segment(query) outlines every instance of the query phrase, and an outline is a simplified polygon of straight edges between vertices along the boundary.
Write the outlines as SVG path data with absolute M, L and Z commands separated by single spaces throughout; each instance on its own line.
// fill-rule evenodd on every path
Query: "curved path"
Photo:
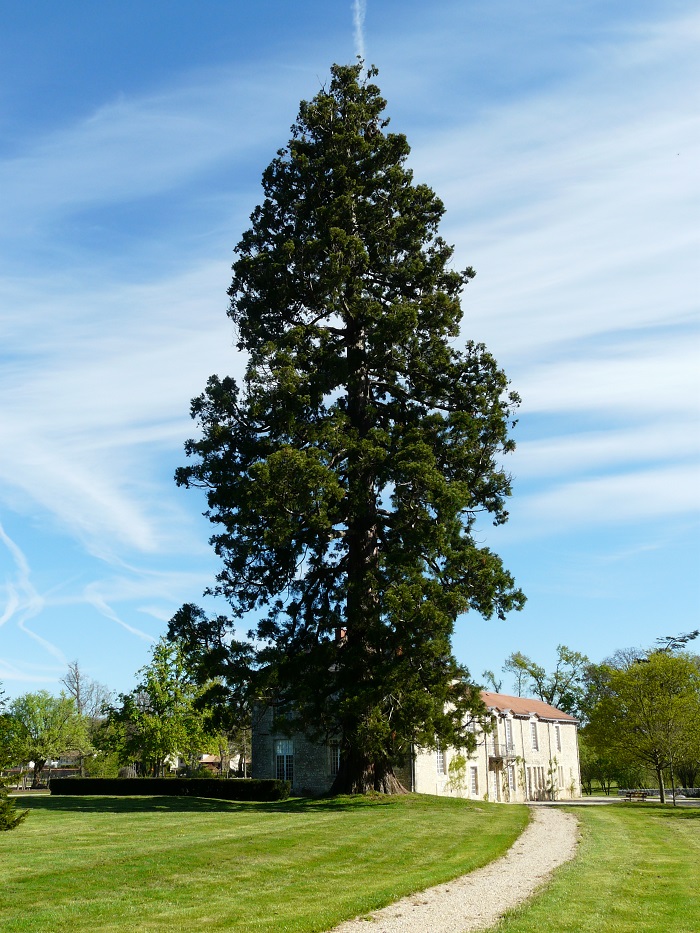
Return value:
M 348 921 L 335 928 L 334 933 L 463 933 L 489 928 L 508 910 L 523 902 L 547 881 L 554 869 L 574 856 L 578 840 L 578 823 L 573 815 L 554 807 L 532 807 L 531 822 L 503 857 L 469 874 L 402 899 L 361 919 Z

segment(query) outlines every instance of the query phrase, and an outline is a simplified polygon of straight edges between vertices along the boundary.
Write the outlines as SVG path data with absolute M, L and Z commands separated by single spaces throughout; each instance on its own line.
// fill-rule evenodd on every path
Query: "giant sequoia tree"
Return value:
M 206 488 L 210 519 L 218 527 L 211 541 L 223 564 L 215 591 L 229 599 L 235 619 L 256 618 L 255 649 L 233 640 L 221 617 L 209 621 L 197 607 L 184 606 L 171 622 L 171 634 L 183 639 L 208 673 L 247 683 L 251 696 L 275 703 L 280 723 L 286 713 L 310 735 L 340 737 L 342 756 L 336 790 L 398 789 L 392 770 L 414 742 L 430 746 L 439 741 L 468 748 L 471 737 L 464 720 L 480 709 L 478 694 L 452 655 L 450 638 L 457 617 L 471 609 L 487 617 L 521 607 L 524 599 L 498 557 L 475 540 L 474 525 L 481 512 L 502 524 L 511 484 L 499 461 L 513 446 L 507 435 L 517 397 L 508 391 L 508 381 L 484 346 L 470 343 L 463 352 L 454 348 L 461 318 L 460 291 L 475 272 L 451 269 L 452 250 L 437 233 L 444 206 L 429 187 L 415 183 L 406 161 L 410 149 L 404 136 L 386 131 L 385 102 L 373 80 L 377 72 L 356 66 L 333 66 L 329 86 L 301 106 L 290 141 L 263 173 L 264 198 L 237 247 L 229 313 L 249 362 L 242 385 L 214 375 L 191 409 L 202 435 L 185 446 L 194 462 L 176 472 L 178 484 Z

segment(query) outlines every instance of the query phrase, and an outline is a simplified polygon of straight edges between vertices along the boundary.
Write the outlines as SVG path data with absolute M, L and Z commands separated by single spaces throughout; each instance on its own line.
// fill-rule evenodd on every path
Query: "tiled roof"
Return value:
M 517 697 L 482 690 L 481 695 L 486 707 L 500 711 L 510 710 L 515 716 L 528 716 L 535 713 L 541 719 L 576 722 L 576 718 L 548 704 L 536 699 Z

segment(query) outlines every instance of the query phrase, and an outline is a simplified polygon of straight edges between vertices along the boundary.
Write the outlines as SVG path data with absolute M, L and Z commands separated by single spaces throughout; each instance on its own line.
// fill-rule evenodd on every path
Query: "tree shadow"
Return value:
M 73 796 L 60 794 L 48 796 L 44 795 L 24 798 L 17 803 L 21 808 L 33 811 L 97 813 L 142 813 L 175 812 L 207 813 L 218 812 L 264 812 L 277 813 L 340 812 L 389 803 L 390 798 L 380 800 L 359 796 L 308 798 L 292 798 L 282 801 L 265 802 L 257 801 L 241 801 L 189 796 Z

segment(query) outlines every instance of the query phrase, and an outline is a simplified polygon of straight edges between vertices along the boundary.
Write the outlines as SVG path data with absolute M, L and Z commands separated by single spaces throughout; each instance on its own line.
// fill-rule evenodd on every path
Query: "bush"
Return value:
M 17 827 L 27 816 L 29 810 L 18 811 L 14 800 L 10 800 L 0 789 L 0 831 L 8 831 Z
M 288 797 L 291 786 L 289 782 L 269 779 L 265 780 L 244 779 L 223 781 L 216 778 L 93 778 L 66 777 L 53 780 L 51 784 L 51 795 L 96 796 L 153 796 L 157 795 L 206 797 L 230 800 L 249 801 L 270 801 L 283 800 Z

